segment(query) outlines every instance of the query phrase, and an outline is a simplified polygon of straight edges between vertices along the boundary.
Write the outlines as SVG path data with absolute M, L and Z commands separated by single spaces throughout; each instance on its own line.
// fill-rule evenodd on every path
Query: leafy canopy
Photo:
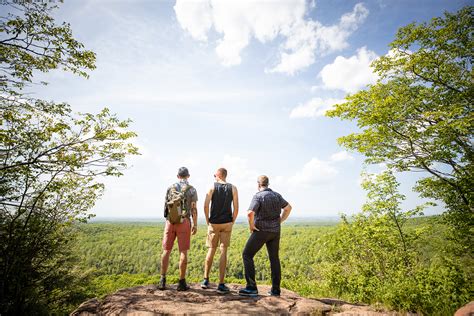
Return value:
M 472 245 L 472 234 L 474 205 L 473 194 L 474 183 L 473 176 L 474 170 L 473 166 L 474 152 L 473 145 L 474 117 L 473 110 L 474 94 L 472 65 L 474 49 L 473 32 L 473 6 L 468 6 L 453 14 L 447 13 L 442 17 L 432 19 L 429 23 L 411 24 L 400 29 L 390 47 L 390 53 L 373 62 L 373 68 L 380 78 L 377 83 L 346 98 L 347 102 L 336 105 L 334 109 L 328 112 L 328 116 L 349 120 L 355 120 L 362 131 L 339 138 L 339 143 L 350 149 L 359 151 L 366 156 L 368 163 L 385 163 L 390 167 L 400 171 L 417 170 L 428 172 L 428 176 L 418 181 L 416 189 L 422 196 L 443 201 L 447 207 L 449 219 L 461 239 L 468 239 L 463 242 L 465 246 Z
M 48 102 L 31 98 L 24 94 L 24 89 L 32 83 L 35 71 L 47 72 L 58 68 L 87 77 L 86 70 L 95 69 L 95 53 L 83 49 L 83 44 L 73 38 L 69 23 L 57 25 L 51 13 L 57 7 L 46 1 L 2 1 L 0 7 L 7 14 L 0 19 L 0 236 L 0 314 L 4 315 L 65 313 L 64 308 L 75 294 L 75 288 L 79 279 L 74 271 L 75 256 L 70 252 L 75 238 L 73 224 L 86 220 L 92 216 L 89 212 L 105 188 L 101 182 L 104 176 L 120 176 L 127 165 L 125 161 L 127 156 L 138 154 L 137 148 L 129 141 L 137 135 L 129 130 L 130 120 L 121 120 L 106 108 L 96 115 L 88 113 L 80 114 L 74 113 L 68 104 Z
M 64 22 L 58 26 L 50 13 L 58 6 L 51 5 L 51 1 L 2 1 L 0 6 L 6 14 L 0 21 L 0 70 L 0 89 L 12 92 L 17 88 L 23 88 L 26 83 L 32 82 L 34 71 L 46 72 L 58 68 L 87 77 L 86 69 L 95 69 L 95 54 L 91 51 L 84 49 L 84 45 L 74 38 L 69 24 Z
M 383 305 L 391 309 L 420 312 L 427 315 L 451 315 L 455 310 L 469 301 L 469 294 L 472 289 L 468 275 L 463 269 L 460 260 L 446 257 L 445 251 L 430 251 L 427 259 L 424 255 L 424 244 L 434 243 L 434 229 L 439 229 L 441 225 L 435 227 L 428 224 L 413 226 L 413 216 L 422 215 L 423 205 L 409 211 L 403 211 L 400 204 L 406 197 L 398 192 L 398 184 L 395 177 L 391 171 L 386 171 L 378 175 L 366 175 L 362 187 L 367 191 L 368 201 L 363 205 L 362 212 L 353 216 L 350 220 L 344 215 L 336 230 L 323 237 L 324 245 L 321 249 L 322 260 L 321 267 L 324 287 L 335 295 L 354 301 Z

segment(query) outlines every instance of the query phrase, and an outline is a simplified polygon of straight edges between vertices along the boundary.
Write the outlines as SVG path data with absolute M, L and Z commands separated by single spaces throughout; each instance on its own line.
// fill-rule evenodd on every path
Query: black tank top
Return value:
M 229 183 L 224 184 L 215 182 L 214 185 L 214 189 L 212 199 L 209 222 L 215 224 L 219 224 L 232 222 L 233 219 L 232 214 L 232 208 L 233 194 L 232 190 L 233 186 Z

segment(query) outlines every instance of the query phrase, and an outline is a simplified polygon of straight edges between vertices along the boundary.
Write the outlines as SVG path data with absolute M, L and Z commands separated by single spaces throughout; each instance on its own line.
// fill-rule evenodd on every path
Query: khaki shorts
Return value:
M 208 230 L 207 239 L 206 245 L 211 248 L 216 248 L 219 244 L 224 247 L 229 247 L 230 243 L 233 224 L 232 221 L 228 223 L 220 224 L 214 224 L 210 223 L 208 226 Z

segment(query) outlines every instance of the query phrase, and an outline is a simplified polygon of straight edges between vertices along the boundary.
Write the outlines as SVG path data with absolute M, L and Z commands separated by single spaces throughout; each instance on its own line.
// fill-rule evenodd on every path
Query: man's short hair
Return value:
M 188 169 L 185 167 L 181 167 L 180 169 L 179 167 L 178 173 L 178 177 L 183 178 L 189 177 L 190 174 L 189 173 Z
M 219 168 L 217 171 L 222 177 L 223 178 L 225 179 L 227 176 L 227 170 L 224 168 Z
M 268 187 L 269 183 L 269 179 L 266 175 L 262 175 L 258 177 L 258 182 L 260 185 L 260 186 L 264 187 Z

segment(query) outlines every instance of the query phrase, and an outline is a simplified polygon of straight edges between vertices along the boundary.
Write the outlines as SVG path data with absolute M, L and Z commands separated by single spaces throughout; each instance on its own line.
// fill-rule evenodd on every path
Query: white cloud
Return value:
M 364 87 L 368 84 L 372 84 L 377 81 L 378 77 L 372 70 L 370 66 L 371 62 L 378 57 L 374 52 L 366 49 L 366 47 L 363 47 L 357 50 L 357 54 L 348 58 L 341 56 L 336 57 L 333 63 L 326 65 L 321 71 L 319 75 L 323 82 L 324 86 L 328 89 L 338 89 L 347 92 L 354 92 Z
M 294 175 L 289 178 L 289 183 L 293 186 L 297 185 L 305 187 L 313 186 L 328 182 L 331 179 L 338 174 L 338 170 L 327 161 L 323 161 L 316 158 L 312 158 L 309 162 L 304 165 L 303 168 Z
M 280 49 L 280 62 L 274 67 L 265 71 L 271 72 L 286 73 L 292 75 L 296 72 L 309 66 L 314 63 L 316 50 L 318 45 L 317 29 L 322 25 L 318 22 L 301 20 L 294 24 L 290 27 L 282 31 L 282 34 L 286 37 L 286 41 Z
M 335 166 L 340 162 L 355 159 L 346 151 L 342 151 L 334 153 L 330 156 L 329 160 L 321 160 L 315 157 L 314 157 L 292 176 L 288 177 L 286 182 L 284 177 L 277 178 L 279 183 L 287 183 L 290 185 L 289 189 L 293 188 L 297 185 L 301 185 L 305 187 L 310 187 L 330 182 L 332 180 L 338 175 L 339 171 Z
M 346 151 L 341 151 L 336 153 L 335 153 L 331 155 L 330 159 L 335 162 L 342 161 L 351 160 L 355 159 Z
M 270 72 L 278 72 L 292 74 L 314 63 L 316 55 L 325 55 L 329 53 L 342 50 L 348 46 L 347 39 L 364 21 L 368 15 L 369 11 L 362 3 L 356 4 L 352 12 L 344 14 L 340 19 L 339 23 L 331 26 L 324 26 L 317 21 L 309 20 L 300 20 L 289 28 L 282 30 L 282 34 L 286 36 L 287 40 L 282 49 L 280 63 L 272 69 L 268 70 Z
M 306 17 L 307 11 L 315 8 L 314 3 L 308 3 L 304 0 L 258 1 L 235 1 L 207 0 L 191 1 L 177 0 L 174 8 L 178 21 L 184 30 L 188 31 L 194 39 L 205 42 L 212 27 L 222 36 L 217 42 L 216 52 L 222 64 L 226 66 L 237 65 L 241 63 L 241 52 L 249 43 L 251 38 L 255 38 L 262 43 L 274 40 L 278 35 L 286 40 L 280 49 L 280 60 L 278 65 L 266 71 L 292 74 L 313 64 L 317 55 L 321 55 L 347 48 L 347 39 L 367 17 L 369 11 L 361 2 L 355 6 L 352 12 L 344 14 L 336 25 L 324 26 L 319 22 Z
M 202 41 L 207 41 L 207 34 L 210 29 L 212 25 L 212 13 L 210 3 L 209 1 L 176 1 L 174 8 L 178 21 L 183 29 L 189 32 L 194 39 Z
M 341 18 L 340 20 L 339 27 L 346 32 L 355 31 L 358 27 L 365 19 L 368 15 L 370 11 L 361 3 L 357 3 L 354 7 L 353 11 L 349 13 L 344 14 Z
M 239 190 L 243 190 L 246 192 L 252 192 L 256 190 L 256 180 L 259 175 L 257 171 L 250 167 L 247 159 L 237 156 L 225 154 L 221 166 L 228 170 L 228 181 L 238 186 Z
M 290 118 L 312 118 L 322 116 L 324 116 L 326 112 L 330 109 L 336 104 L 346 102 L 342 99 L 334 99 L 332 98 L 324 99 L 316 97 L 303 104 L 298 105 L 297 107 L 292 110 L 290 114 Z
M 231 173 L 241 177 L 246 177 L 249 175 L 250 171 L 248 168 L 248 160 L 244 158 L 237 156 L 233 156 L 229 154 L 225 154 L 223 159 L 222 162 L 224 168 L 228 169 L 228 171 L 232 170 L 232 172 Z
M 261 1 L 220 1 L 212 0 L 213 18 L 215 30 L 224 36 L 219 41 L 216 48 L 216 52 L 223 65 L 228 66 L 237 65 L 241 63 L 240 53 L 248 44 L 251 37 L 254 37 L 262 43 L 273 40 L 280 32 L 283 27 L 288 27 L 296 21 L 302 19 L 306 9 L 304 0 L 271 2 Z

